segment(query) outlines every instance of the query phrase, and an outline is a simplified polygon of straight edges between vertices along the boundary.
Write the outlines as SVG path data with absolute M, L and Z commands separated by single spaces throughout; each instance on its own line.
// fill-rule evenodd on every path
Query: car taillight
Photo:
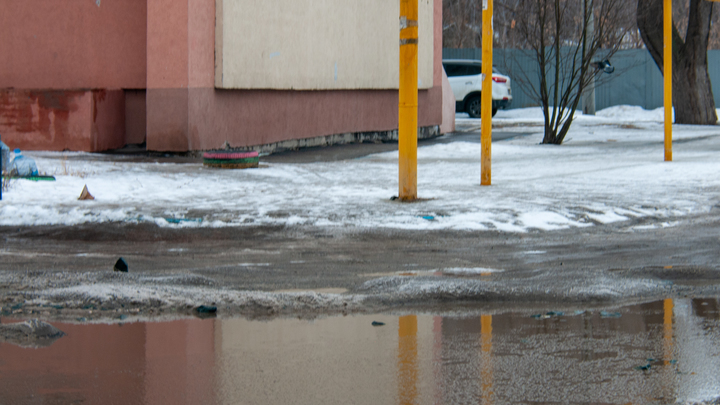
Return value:
M 507 79 L 500 77 L 492 77 L 492 80 L 497 83 L 506 83 L 507 81 Z

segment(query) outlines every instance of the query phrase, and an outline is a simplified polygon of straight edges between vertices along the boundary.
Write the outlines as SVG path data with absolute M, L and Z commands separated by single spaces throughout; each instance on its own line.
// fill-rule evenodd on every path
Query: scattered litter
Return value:
M 420 218 L 422 218 L 429 221 L 434 221 L 435 219 L 435 217 L 433 216 L 423 216 Z
M 377 321 L 374 321 L 370 324 L 373 326 L 384 326 L 385 324 L 385 323 Z
M 649 363 L 643 366 L 636 366 L 635 369 L 641 371 L 646 371 L 650 370 L 652 366 Z
M 617 312 L 610 312 L 602 311 L 600 312 L 601 318 L 619 318 L 623 315 L 621 313 Z
M 169 223 L 174 224 L 187 223 L 191 222 L 200 223 L 202 222 L 202 218 L 162 218 Z
M 394 201 L 398 199 L 398 196 L 393 196 L 389 199 L 392 201 Z
M 85 185 L 78 200 L 93 200 L 95 199 L 90 193 L 88 190 L 87 185 Z
M 10 150 L 8 146 L 1 141 L 0 142 L 0 158 L 2 161 L 2 171 L 5 172 L 9 172 L 9 156 Z
M 15 149 L 14 152 L 15 156 L 10 164 L 10 174 L 12 175 L 24 177 L 38 176 L 38 169 L 34 159 L 27 157 L 22 154 L 20 149 Z
M 128 273 L 129 269 L 128 265 L 124 258 L 120 257 L 116 262 L 113 269 L 116 272 L 124 272 Z
M 193 309 L 199 313 L 216 313 L 217 311 L 217 307 L 215 306 L 211 306 L 201 305 Z
M 86 322 L 87 320 L 87 319 L 83 317 L 80 317 L 76 318 L 76 321 L 81 322 Z
M 586 311 L 582 310 L 576 310 L 574 313 L 574 315 L 582 315 L 586 313 Z
M 539 319 L 548 319 L 554 317 L 559 317 L 564 316 L 564 312 L 556 311 L 550 311 L 544 314 L 535 314 L 531 316 L 532 318 Z
M 128 317 L 128 315 L 124 314 L 120 314 L 122 315 L 119 315 L 118 319 L 123 320 L 127 319 Z

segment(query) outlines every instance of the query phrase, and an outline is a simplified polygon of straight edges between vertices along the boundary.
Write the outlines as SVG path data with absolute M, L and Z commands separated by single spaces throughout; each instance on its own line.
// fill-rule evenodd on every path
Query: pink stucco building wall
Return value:
M 171 151 L 207 150 L 225 147 L 245 148 L 293 140 L 349 133 L 393 131 L 397 128 L 397 92 L 389 90 L 289 91 L 252 90 L 219 90 L 214 87 L 215 17 L 215 0 L 143 0 L 121 1 L 71 0 L 0 0 L 0 54 L 11 56 L 0 59 L 0 134 L 8 145 L 25 149 L 99 151 L 145 142 L 148 150 Z M 442 41 L 442 0 L 434 0 L 435 18 L 433 88 L 420 92 L 419 125 L 425 127 L 441 126 L 443 118 L 441 47 Z

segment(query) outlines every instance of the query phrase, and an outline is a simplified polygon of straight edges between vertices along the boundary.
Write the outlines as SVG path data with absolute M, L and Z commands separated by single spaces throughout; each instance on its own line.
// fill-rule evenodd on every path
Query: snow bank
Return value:
M 662 123 L 656 121 L 657 111 L 643 111 L 637 107 L 619 106 L 599 112 L 597 117 L 579 117 L 562 146 L 539 145 L 543 135 L 537 125 L 543 118 L 538 108 L 499 112 L 494 121 L 501 129 L 505 123 L 522 135 L 493 145 L 493 186 L 480 187 L 480 143 L 459 141 L 422 146 L 418 150 L 418 192 L 423 201 L 407 205 L 389 199 L 398 193 L 398 152 L 380 153 L 353 160 L 297 164 L 262 164 L 263 168 L 247 170 L 220 170 L 204 168 L 201 164 L 139 163 L 81 153 L 26 152 L 36 160 L 41 171 L 57 176 L 57 182 L 13 181 L 0 202 L 0 225 L 32 225 L 116 222 L 148 222 L 167 227 L 217 227 L 259 225 L 316 226 L 429 230 L 488 230 L 506 232 L 548 231 L 634 220 L 669 224 L 674 217 L 709 212 L 720 200 L 720 161 L 716 151 L 720 149 L 720 126 L 675 126 L 674 163 L 663 162 Z M 77 201 L 85 184 L 96 200 Z

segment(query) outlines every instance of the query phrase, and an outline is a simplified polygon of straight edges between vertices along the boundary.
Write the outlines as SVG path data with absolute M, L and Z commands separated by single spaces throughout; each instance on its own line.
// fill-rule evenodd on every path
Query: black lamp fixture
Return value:
M 614 66 L 611 65 L 608 59 L 599 62 L 595 62 L 591 63 L 591 66 L 608 74 L 612 74 L 615 70 Z

